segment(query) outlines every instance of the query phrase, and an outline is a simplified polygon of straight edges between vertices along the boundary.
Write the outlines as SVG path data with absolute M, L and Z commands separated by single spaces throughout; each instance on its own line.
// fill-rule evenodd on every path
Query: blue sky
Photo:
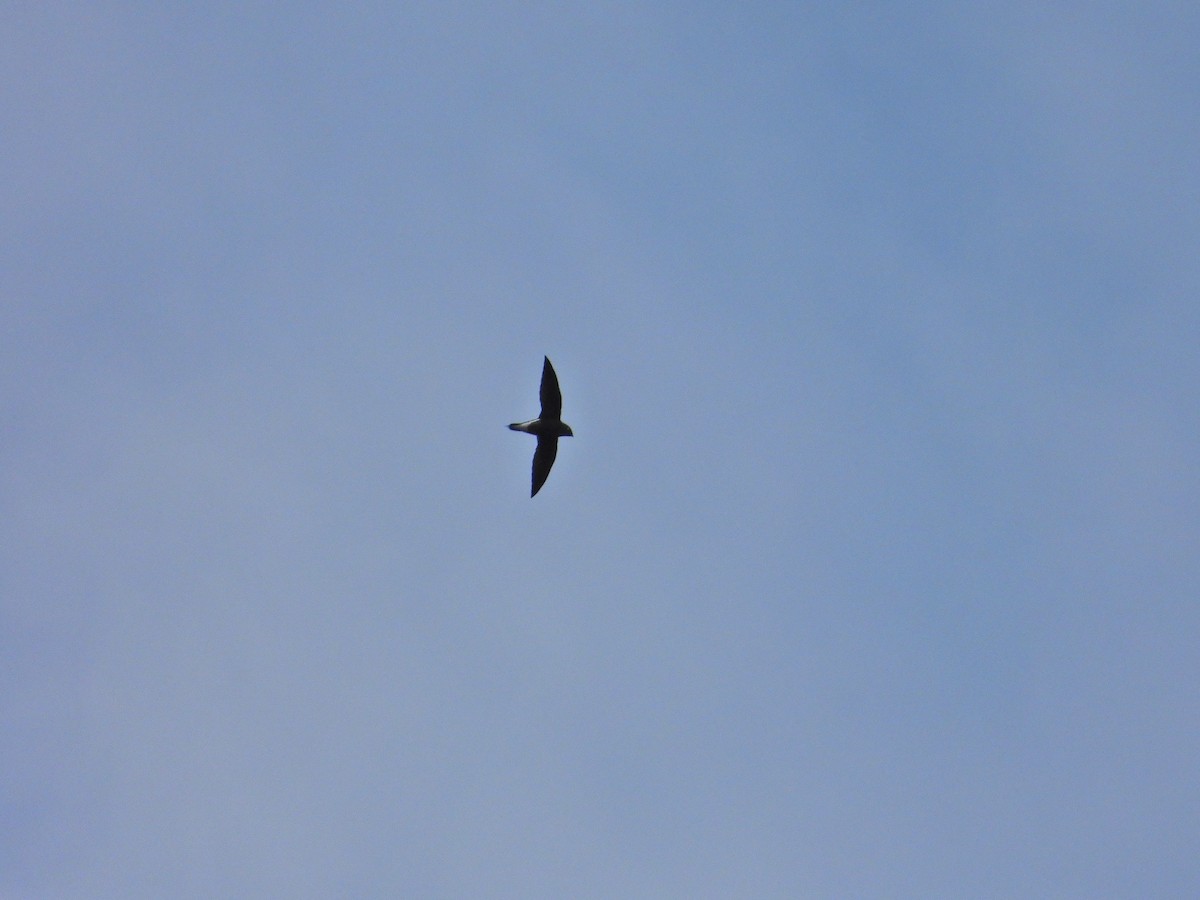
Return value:
M 1200 15 L 1189 4 L 550 4 L 168 5 L 11 4 L 0 16 L 0 361 L 5 422 L 0 440 L 0 895 L 7 897 L 1185 897 L 1200 893 L 1200 478 L 1196 468 L 1200 262 Z M 545 489 L 528 499 L 531 440 L 504 427 L 535 414 L 542 354 L 555 362 L 572 428 Z

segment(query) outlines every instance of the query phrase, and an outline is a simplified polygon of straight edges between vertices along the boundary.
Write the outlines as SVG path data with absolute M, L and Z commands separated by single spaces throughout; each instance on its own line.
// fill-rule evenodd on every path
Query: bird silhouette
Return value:
M 555 371 L 548 357 L 544 357 L 544 362 L 540 390 L 541 411 L 539 417 L 524 422 L 509 424 L 509 429 L 536 435 L 537 444 L 533 459 L 531 498 L 536 495 L 547 479 L 557 454 L 558 438 L 562 436 L 573 436 L 573 430 L 561 420 L 562 397 Z

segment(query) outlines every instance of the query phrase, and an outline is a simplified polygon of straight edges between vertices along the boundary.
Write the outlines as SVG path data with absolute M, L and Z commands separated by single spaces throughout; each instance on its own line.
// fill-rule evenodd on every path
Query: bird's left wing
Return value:
M 537 437 L 537 443 L 532 466 L 532 486 L 531 497 L 536 495 L 547 479 L 556 457 L 558 441 L 557 437 L 553 435 L 543 435 Z

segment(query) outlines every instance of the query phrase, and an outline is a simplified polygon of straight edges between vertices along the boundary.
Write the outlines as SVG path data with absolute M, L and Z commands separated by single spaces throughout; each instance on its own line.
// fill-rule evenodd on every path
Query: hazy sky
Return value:
M 1200 896 L 1200 19 L 1192 3 L 1038 3 L 582 3 L 5 4 L 0 19 L 0 896 L 7 898 L 311 897 L 514 898 L 1132 898 Z M 535 415 L 543 353 L 555 362 L 572 428 L 545 489 L 528 498 L 533 440 L 504 426 Z

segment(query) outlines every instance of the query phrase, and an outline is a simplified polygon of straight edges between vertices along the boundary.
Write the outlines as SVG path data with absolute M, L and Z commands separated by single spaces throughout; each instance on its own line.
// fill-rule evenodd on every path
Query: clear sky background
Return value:
M 1200 897 L 1200 13 L 1194 3 L 1035 2 L 976 4 L 592 3 L 5 4 L 0 21 L 0 896 L 7 898 L 313 897 L 939 897 Z M 504 426 L 535 415 L 543 353 L 555 362 L 573 430 L 538 498 L 528 498 L 533 440 Z

